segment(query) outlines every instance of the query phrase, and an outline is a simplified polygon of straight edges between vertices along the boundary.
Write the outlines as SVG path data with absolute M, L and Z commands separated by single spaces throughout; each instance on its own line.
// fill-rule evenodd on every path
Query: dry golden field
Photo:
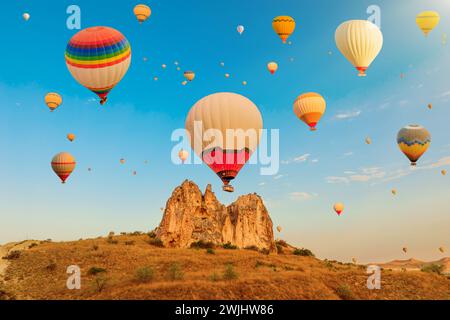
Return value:
M 368 290 L 366 284 L 367 278 L 365 266 L 324 261 L 311 257 L 293 255 L 288 247 L 282 255 L 267 255 L 251 250 L 216 249 L 208 253 L 206 249 L 172 249 L 162 248 L 149 244 L 149 236 L 145 235 L 125 235 L 69 242 L 26 241 L 27 248 L 33 243 L 37 244 L 21 252 L 19 257 L 2 261 L 6 269 L 0 279 L 0 299 L 187 299 L 450 299 L 450 280 L 444 275 L 419 271 L 400 271 L 382 270 L 381 290 Z M 67 275 L 66 270 L 69 265 L 78 265 L 81 269 L 81 290 L 69 290 L 66 286 Z

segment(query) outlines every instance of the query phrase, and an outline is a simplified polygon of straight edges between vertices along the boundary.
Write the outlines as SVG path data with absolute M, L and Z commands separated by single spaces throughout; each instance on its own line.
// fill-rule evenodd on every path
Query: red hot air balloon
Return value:
M 66 182 L 67 178 L 68 178 L 75 168 L 76 164 L 75 158 L 70 154 L 66 152 L 61 152 L 53 157 L 51 164 L 53 170 L 56 174 L 61 180 L 63 184 Z

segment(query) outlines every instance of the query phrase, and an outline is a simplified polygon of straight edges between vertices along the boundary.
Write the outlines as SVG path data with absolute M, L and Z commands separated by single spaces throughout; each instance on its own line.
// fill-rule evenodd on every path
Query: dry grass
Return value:
M 368 290 L 366 286 L 367 276 L 364 268 L 354 265 L 343 265 L 332 262 L 324 262 L 313 257 L 297 256 L 290 253 L 281 255 L 267 255 L 250 250 L 230 250 L 217 248 L 214 254 L 205 254 L 204 250 L 158 248 L 148 243 L 149 235 L 122 235 L 110 237 L 115 244 L 102 238 L 63 243 L 43 242 L 31 250 L 23 251 L 18 259 L 11 260 L 5 275 L 5 281 L 1 289 L 17 299 L 450 299 L 450 282 L 445 276 L 417 271 L 400 272 L 384 270 L 382 274 L 382 290 Z M 67 290 L 66 285 L 67 276 L 66 268 L 71 265 L 79 265 L 82 273 L 81 290 Z M 146 281 L 136 281 L 144 279 L 135 272 L 151 265 L 151 277 L 144 276 Z M 95 275 L 88 272 L 92 267 L 106 269 L 104 273 Z M 126 245 L 127 241 L 134 241 L 134 245 Z

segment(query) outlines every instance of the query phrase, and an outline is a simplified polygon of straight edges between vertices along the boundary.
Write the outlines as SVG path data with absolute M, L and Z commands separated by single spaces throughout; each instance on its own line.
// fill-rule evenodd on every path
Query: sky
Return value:
M 159 223 L 166 201 L 174 188 L 186 179 L 194 180 L 203 190 L 210 182 L 219 200 L 228 204 L 244 194 L 256 192 L 262 196 L 275 226 L 284 227 L 280 237 L 296 246 L 311 249 L 318 257 L 348 261 L 354 256 L 359 262 L 374 262 L 410 258 L 432 260 L 441 258 L 438 247 L 450 248 L 450 175 L 442 176 L 439 171 L 450 168 L 450 44 L 442 43 L 446 32 L 450 32 L 450 2 L 417 0 L 387 0 L 305 1 L 293 0 L 229 1 L 183 0 L 145 2 L 153 9 L 150 19 L 140 25 L 132 14 L 135 3 L 128 1 L 2 1 L 0 13 L 2 44 L 0 68 L 0 243 L 30 239 L 70 240 L 104 235 L 113 230 L 117 232 L 154 229 Z M 184 127 L 186 115 L 195 102 L 209 94 L 224 91 L 239 93 L 251 99 L 261 111 L 265 129 L 279 129 L 280 169 L 275 175 L 263 176 L 257 164 L 245 166 L 234 183 L 235 193 L 222 193 L 220 179 L 205 165 L 175 165 L 170 158 L 176 142 L 171 141 L 172 131 Z M 109 95 L 108 103 L 100 108 L 96 96 L 73 80 L 65 64 L 64 53 L 68 41 L 77 31 L 66 28 L 67 7 L 74 4 L 81 8 L 81 28 L 99 25 L 114 27 L 125 35 L 132 47 L 132 62 L 127 74 Z M 368 19 L 367 6 L 376 4 L 381 8 L 381 29 L 384 39 L 383 49 L 362 79 L 335 47 L 334 33 L 339 24 L 349 19 Z M 432 134 L 432 144 L 415 170 L 410 169 L 409 162 L 396 146 L 396 134 L 401 127 L 414 123 L 424 125 Z M 316 131 L 311 133 L 291 110 L 297 95 L 310 91 L 321 93 L 327 101 L 327 110 Z M 72 153 L 77 160 L 77 167 L 66 185 L 61 185 L 50 166 L 51 157 L 62 150 Z M 278 15 L 290 15 L 296 20 L 297 28 L 284 46 L 272 29 L 271 20 Z M 415 16 L 423 10 L 437 10 L 441 16 L 441 23 L 425 38 L 415 23 Z M 65 101 L 57 111 L 50 113 L 44 102 L 46 92 L 59 92 Z M 186 86 L 182 85 L 184 70 L 194 70 L 197 78 Z M 346 211 L 340 216 L 334 214 L 334 202 L 344 202 Z M 266 68 L 268 61 L 276 61 L 280 67 L 274 76 Z M 70 131 L 76 134 L 76 142 L 70 143 L 65 137 Z M 240 36 L 235 29 L 241 23 L 246 31 Z M 26 23 L 21 17 L 27 11 L 31 17 Z M 363 142 L 368 135 L 373 141 L 370 146 Z M 405 246 L 409 248 L 407 256 L 400 250 Z M 118 163 L 121 158 L 127 159 L 125 166 Z M 397 189 L 397 197 L 390 194 L 393 188 Z M 176 71 L 175 61 L 179 61 L 180 71 Z

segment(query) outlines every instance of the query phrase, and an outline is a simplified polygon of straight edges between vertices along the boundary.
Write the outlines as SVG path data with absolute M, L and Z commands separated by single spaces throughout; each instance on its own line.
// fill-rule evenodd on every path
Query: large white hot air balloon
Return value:
M 336 29 L 335 36 L 336 45 L 341 52 L 355 67 L 359 72 L 359 76 L 366 76 L 365 72 L 380 52 L 383 44 L 383 36 L 379 28 L 371 22 L 366 20 L 351 20 L 343 23 Z
M 192 149 L 219 177 L 224 182 L 223 191 L 233 192 L 233 188 L 229 183 L 234 179 L 256 149 L 259 143 L 263 122 L 261 114 L 256 105 L 249 99 L 239 94 L 222 92 L 209 95 L 199 100 L 189 111 L 186 121 L 186 129 L 189 134 Z

